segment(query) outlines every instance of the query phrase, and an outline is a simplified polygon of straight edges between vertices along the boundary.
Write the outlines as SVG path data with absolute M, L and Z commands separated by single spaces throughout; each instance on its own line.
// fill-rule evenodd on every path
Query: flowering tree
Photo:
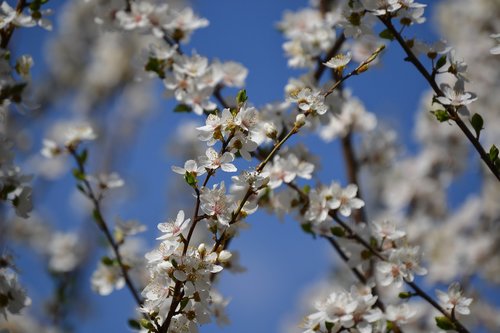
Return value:
M 97 323 L 109 321 L 135 331 L 160 333 L 197 332 L 212 321 L 221 326 L 229 324 L 230 299 L 221 293 L 226 272 L 244 272 L 237 249 L 239 237 L 258 220 L 287 219 L 286 228 L 302 230 L 302 237 L 326 244 L 336 259 L 328 276 L 303 298 L 301 312 L 282 329 L 287 332 L 455 332 L 498 331 L 500 324 L 495 298 L 500 266 L 498 251 L 500 173 L 498 115 L 500 5 L 493 1 L 444 1 L 433 6 L 444 37 L 451 41 L 423 42 L 424 36 L 414 37 L 414 31 L 426 21 L 426 4 L 405 0 L 310 1 L 307 7 L 284 13 L 277 26 L 283 37 L 283 49 L 291 75 L 278 102 L 255 103 L 259 98 L 245 85 L 249 71 L 241 62 L 217 60 L 196 52 L 190 38 L 202 28 L 210 29 L 209 20 L 198 15 L 191 4 L 180 1 L 128 0 L 71 2 L 54 8 L 61 18 L 55 30 L 50 20 L 50 0 L 17 1 L 14 5 L 4 1 L 0 6 L 1 68 L 0 200 L 2 253 L 0 259 L 0 330 L 10 332 L 53 332 L 82 331 L 82 305 L 90 301 L 84 290 L 92 289 L 97 295 L 113 298 L 117 290 L 126 289 L 132 313 L 98 314 Z M 419 147 L 405 151 L 405 143 L 385 121 L 384 114 L 369 112 L 350 84 L 370 76 L 384 75 L 380 67 L 392 67 L 386 60 L 389 50 L 396 48 L 426 86 L 413 123 Z M 170 125 L 161 128 L 172 132 L 167 163 L 161 172 L 170 178 L 167 199 L 171 218 L 148 217 L 141 221 L 121 217 L 139 200 L 141 213 L 151 211 L 154 189 L 141 186 L 141 175 L 126 170 L 140 159 L 133 152 L 142 128 L 146 129 L 154 104 L 161 105 Z M 16 38 L 37 25 L 50 31 L 47 71 L 32 79 L 33 56 L 26 55 Z M 44 271 L 54 286 L 43 308 L 36 291 L 46 287 L 47 282 L 26 283 L 38 270 Z M 379 98 L 395 98 L 382 83 L 370 88 Z M 24 256 L 39 259 L 43 268 L 23 265 Z M 161 144 L 152 139 L 137 149 L 149 152 Z M 139 171 L 151 172 L 150 160 L 144 160 Z M 84 219 L 79 232 L 73 220 Z M 411 85 L 395 73 L 393 80 Z M 341 144 L 337 154 L 330 156 L 336 143 Z M 463 187 L 463 177 L 475 178 Z M 344 176 L 334 168 L 343 164 Z M 291 258 L 297 268 L 304 264 Z M 467 191 L 457 199 L 456 191 Z

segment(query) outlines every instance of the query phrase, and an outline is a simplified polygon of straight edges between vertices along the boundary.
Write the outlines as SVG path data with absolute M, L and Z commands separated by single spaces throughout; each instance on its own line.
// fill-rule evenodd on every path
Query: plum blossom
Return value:
M 347 66 L 347 65 L 351 60 L 352 56 L 350 52 L 345 53 L 347 54 L 339 54 L 333 57 L 325 63 L 323 63 L 325 66 L 330 68 L 335 69 L 341 70 Z
M 477 100 L 477 97 L 472 93 L 463 91 L 463 83 L 459 79 L 453 88 L 447 84 L 441 84 L 441 89 L 444 95 L 436 97 L 436 101 L 445 106 L 449 105 L 455 107 L 460 114 L 466 115 L 470 114 L 465 106 L 468 105 Z
M 494 55 L 496 55 L 500 54 L 500 45 L 499 45 L 490 49 L 490 53 Z M 500 41 L 500 34 L 493 34 L 489 36 L 494 39 L 498 44 Z
M 294 91 L 289 95 L 288 100 L 291 102 L 297 103 L 300 110 L 304 111 L 307 114 L 311 113 L 315 113 L 319 115 L 323 115 L 327 112 L 328 108 L 324 103 L 325 96 L 318 90 L 312 90 L 309 88 L 305 88 L 298 91 Z
M 393 284 L 397 287 L 401 287 L 403 283 L 403 280 L 412 281 L 414 280 L 414 275 L 423 275 L 427 274 L 427 270 L 420 266 L 419 246 L 415 247 L 404 247 L 390 250 L 388 261 L 380 261 L 377 265 L 377 269 L 381 274 L 381 285 L 386 286 Z
M 178 236 L 186 229 L 189 224 L 191 220 L 189 218 L 185 220 L 185 215 L 183 210 L 180 210 L 178 213 L 175 221 L 168 221 L 163 223 L 159 223 L 157 227 L 160 231 L 164 233 L 164 234 L 156 239 L 160 240 L 165 239 L 170 239 L 174 238 Z
M 469 315 L 470 311 L 469 307 L 472 302 L 472 298 L 468 298 L 463 296 L 463 291 L 458 282 L 453 282 L 448 288 L 447 293 L 439 290 L 436 291 L 439 300 L 445 309 L 451 311 L 464 315 Z
M 234 154 L 227 152 L 225 152 L 221 155 L 215 151 L 216 150 L 210 147 L 206 151 L 206 155 L 199 158 L 201 166 L 212 170 L 220 168 L 226 172 L 236 172 L 237 168 L 231 163 L 234 159 Z
M 215 218 L 220 223 L 223 225 L 228 226 L 231 219 L 234 206 L 234 203 L 231 196 L 226 195 L 224 182 L 221 182 L 219 187 L 219 184 L 215 184 L 212 189 L 202 188 L 200 197 L 201 203 L 200 207 L 202 211 L 211 216 Z
M 172 171 L 173 171 L 178 174 L 184 175 L 188 174 L 192 175 L 196 177 L 205 173 L 206 169 L 202 166 L 198 166 L 196 161 L 194 160 L 190 160 L 186 161 L 183 168 L 175 166 L 172 166 Z
M 339 210 L 340 214 L 346 217 L 350 216 L 353 209 L 360 209 L 365 205 L 364 201 L 356 197 L 358 189 L 357 185 L 353 184 L 349 184 L 346 188 L 342 188 L 339 184 L 335 183 L 331 185 L 332 198 L 329 204 L 329 208 Z

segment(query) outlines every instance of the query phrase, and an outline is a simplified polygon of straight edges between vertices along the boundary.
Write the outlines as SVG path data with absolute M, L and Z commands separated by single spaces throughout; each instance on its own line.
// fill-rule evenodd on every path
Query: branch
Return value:
M 82 177 L 80 180 L 84 187 L 87 198 L 91 200 L 94 209 L 93 216 L 97 225 L 104 234 L 108 242 L 111 246 L 127 286 L 134 299 L 139 307 L 142 306 L 143 301 L 136 289 L 128 273 L 128 268 L 123 262 L 123 260 L 119 250 L 119 246 L 114 239 L 103 216 L 100 201 L 101 197 L 97 196 L 86 177 Z M 86 172 L 84 162 L 79 157 L 76 150 L 70 147 L 69 151 L 76 161 L 78 170 L 80 174 L 85 176 Z
M 429 73 L 413 52 L 404 39 L 394 26 L 390 18 L 385 18 L 380 16 L 378 17 L 391 33 L 403 49 L 407 56 L 406 60 L 412 63 L 427 81 L 438 97 L 439 96 L 445 96 L 435 80 L 434 76 Z M 451 118 L 450 119 L 454 121 L 472 144 L 494 176 L 500 181 L 500 171 L 495 167 L 494 163 L 490 160 L 489 155 L 482 146 L 479 141 L 469 129 L 459 116 L 456 111 L 452 106 L 445 106 L 446 111 L 448 112 Z

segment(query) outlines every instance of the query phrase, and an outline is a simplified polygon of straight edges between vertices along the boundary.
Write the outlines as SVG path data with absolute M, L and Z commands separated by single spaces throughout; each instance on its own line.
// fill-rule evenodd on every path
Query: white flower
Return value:
M 420 262 L 419 247 L 403 247 L 405 248 L 392 249 L 387 261 L 382 261 L 377 264 L 377 270 L 382 274 L 381 285 L 386 286 L 390 285 L 394 283 L 397 287 L 401 287 L 404 278 L 405 279 L 410 282 L 414 280 L 414 275 L 423 275 L 427 274 L 427 270 L 420 266 Z
M 116 265 L 106 265 L 100 262 L 97 268 L 92 275 L 91 280 L 91 285 L 92 289 L 100 295 L 109 295 L 114 289 L 119 290 L 123 288 L 125 284 L 125 280 L 122 275 L 120 268 Z
M 172 171 L 176 172 L 175 173 L 183 175 L 190 174 L 196 177 L 203 174 L 207 171 L 204 167 L 200 166 L 198 168 L 197 162 L 194 160 L 189 160 L 187 161 L 186 161 L 183 168 L 175 166 L 172 166 Z
M 50 269 L 59 272 L 69 272 L 75 269 L 82 260 L 82 246 L 79 238 L 76 233 L 62 233 L 58 232 L 53 235 L 48 247 L 48 254 L 50 255 L 49 264 Z
M 463 296 L 463 291 L 460 286 L 458 282 L 453 282 L 448 288 L 447 293 L 437 290 L 436 292 L 441 303 L 446 310 L 454 311 L 463 315 L 467 315 L 471 313 L 469 307 L 472 302 L 472 298 L 467 298 Z
M 17 60 L 16 65 L 16 70 L 23 78 L 28 79 L 29 79 L 30 75 L 30 70 L 31 68 L 34 64 L 33 58 L 29 55 L 23 55 Z
M 415 316 L 416 312 L 414 309 L 412 309 L 408 303 L 402 303 L 404 304 L 396 305 L 388 305 L 385 311 L 386 317 L 389 320 L 395 322 L 399 324 L 404 324 L 408 322 L 411 318 Z
M 357 98 L 347 95 L 345 100 L 341 105 L 340 113 L 333 115 L 329 115 L 329 120 L 327 124 L 320 129 L 320 137 L 324 140 L 328 142 L 332 141 L 335 137 L 344 137 L 350 133 L 355 132 L 367 132 L 373 130 L 377 124 L 377 120 L 374 114 L 367 111 L 361 101 Z
M 497 46 L 490 49 L 490 53 L 496 55 L 500 54 L 500 45 Z M 500 33 L 498 34 L 493 34 L 489 36 L 492 38 L 494 38 L 497 43 L 500 43 Z
M 299 108 L 307 114 L 308 113 L 314 112 L 320 115 L 324 114 L 329 109 L 324 103 L 324 95 L 318 90 L 314 91 L 309 88 L 304 88 L 297 91 L 293 91 L 289 96 L 289 101 L 297 103 Z
M 228 145 L 230 148 L 232 153 L 239 152 L 242 157 L 247 161 L 251 161 L 251 152 L 256 150 L 258 146 L 257 143 L 251 140 L 245 135 L 240 132 L 234 136 L 231 140 Z
M 229 223 L 231 220 L 233 209 L 233 201 L 231 197 L 226 195 L 224 182 L 221 182 L 219 188 L 217 188 L 219 184 L 215 184 L 211 190 L 205 187 L 201 189 L 201 194 L 200 198 L 201 202 L 200 208 L 207 214 L 216 218 L 222 225 L 229 226 Z
M 401 8 L 401 5 L 398 0 L 361 0 L 361 2 L 366 9 L 367 10 L 378 16 L 387 14 L 388 13 L 394 12 L 400 8 Z
M 124 181 L 117 173 L 113 172 L 109 174 L 100 174 L 96 177 L 89 175 L 86 177 L 89 181 L 97 184 L 101 190 L 116 188 L 118 188 L 124 186 Z
M 349 52 L 345 54 L 338 54 L 327 61 L 329 62 L 323 63 L 326 67 L 327 67 L 340 70 L 347 66 L 347 65 L 351 60 L 352 56 L 350 52 Z
M 469 92 L 464 92 L 463 87 L 463 82 L 460 80 L 458 80 L 453 88 L 447 84 L 441 84 L 441 89 L 444 95 L 436 97 L 436 101 L 445 106 L 448 105 L 452 106 L 456 108 L 458 112 L 464 115 L 470 114 L 465 106 L 477 100 L 477 96 Z
M 384 239 L 395 240 L 400 239 L 406 235 L 405 231 L 399 230 L 394 222 L 388 220 L 384 220 L 379 222 L 375 221 L 371 222 L 372 232 L 373 236 L 380 240 L 386 240 Z
M 163 223 L 159 223 L 157 226 L 160 231 L 165 234 L 157 238 L 158 240 L 165 239 L 170 239 L 174 238 L 178 236 L 186 229 L 189 224 L 191 220 L 189 218 L 185 220 L 185 215 L 183 210 L 180 210 L 178 213 L 175 221 L 168 221 Z
M 244 66 L 236 62 L 230 61 L 222 64 L 221 69 L 223 74 L 222 79 L 223 84 L 229 87 L 243 87 L 245 83 L 245 80 L 248 74 L 248 70 Z
M 123 236 L 132 236 L 145 231 L 147 230 L 147 227 L 136 220 L 128 220 L 124 221 L 124 220 L 118 218 L 116 222 L 115 229 L 115 231 Z
M 44 157 L 48 158 L 52 158 L 57 156 L 63 153 L 64 150 L 59 146 L 58 146 L 56 142 L 52 141 L 53 140 L 44 139 L 43 142 L 43 147 L 41 151 L 41 153 Z
M 357 185 L 353 184 L 349 184 L 346 188 L 342 189 L 339 184 L 333 183 L 331 187 L 332 195 L 333 197 L 329 203 L 330 209 L 338 209 L 341 215 L 347 217 L 351 215 L 352 209 L 360 209 L 365 205 L 364 201 L 356 197 L 358 189 Z
M 190 7 L 187 7 L 180 11 L 172 11 L 172 12 L 169 18 L 163 26 L 171 34 L 173 34 L 176 39 L 183 42 L 188 42 L 191 35 L 194 30 L 199 29 L 205 27 L 209 25 L 209 21 L 203 18 L 201 18 L 195 15 Z
M 220 167 L 223 171 L 228 172 L 234 172 L 238 169 L 231 163 L 234 159 L 234 155 L 232 153 L 226 152 L 221 156 L 213 148 L 209 147 L 206 151 L 206 155 L 199 158 L 201 165 L 202 166 L 208 169 L 216 169 Z
M 223 297 L 220 293 L 213 289 L 210 289 L 210 310 L 213 316 L 215 317 L 217 325 L 221 326 L 228 325 L 230 321 L 226 313 L 226 308 L 230 301 L 230 300 Z
M 77 145 L 82 141 L 88 141 L 93 140 L 97 137 L 91 126 L 82 122 L 81 124 L 76 124 L 68 128 L 63 132 L 64 144 L 67 147 L 73 147 Z

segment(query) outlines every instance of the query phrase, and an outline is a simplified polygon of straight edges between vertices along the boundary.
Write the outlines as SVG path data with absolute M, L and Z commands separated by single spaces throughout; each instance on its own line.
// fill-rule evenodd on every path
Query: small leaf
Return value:
M 80 184 L 78 184 L 77 187 L 77 189 L 85 195 L 87 195 L 85 188 Z
M 114 260 L 106 256 L 105 256 L 101 258 L 101 262 L 105 265 L 108 266 L 112 266 L 114 264 Z
M 78 155 L 78 160 L 81 164 L 85 164 L 86 161 L 88 156 L 88 151 L 89 150 L 85 149 L 80 153 L 82 154 Z
M 152 323 L 146 319 L 141 319 L 140 324 L 142 327 L 150 330 L 154 330 L 155 329 Z
M 304 190 L 302 191 L 306 194 L 309 194 L 311 189 L 311 186 L 309 185 L 305 185 L 302 190 Z
M 480 133 L 483 128 L 483 126 L 484 122 L 482 117 L 479 114 L 475 113 L 472 117 L 470 121 L 472 126 L 474 129 L 476 134 L 476 138 L 479 139 Z
M 85 174 L 83 173 L 79 170 L 75 168 L 75 169 L 72 170 L 73 176 L 76 178 L 74 179 L 81 180 L 79 181 L 85 180 Z
M 178 113 L 185 112 L 191 112 L 192 110 L 193 109 L 189 106 L 185 104 L 179 104 L 174 108 L 174 112 L 180 112 Z
M 447 111 L 445 110 L 434 110 L 436 111 L 431 111 L 432 115 L 433 113 L 434 115 L 439 122 L 444 122 L 450 120 L 450 117 Z
M 310 223 L 304 223 L 306 224 L 301 224 L 301 227 L 304 232 L 312 235 L 315 236 L 315 234 L 312 229 L 312 224 Z
M 410 292 L 400 292 L 398 295 L 399 298 L 404 299 L 408 299 L 414 296 L 414 294 Z
M 129 319 L 128 322 L 129 327 L 135 330 L 139 330 L 141 329 L 141 325 L 137 320 L 133 319 Z
M 343 237 L 345 236 L 345 232 L 344 228 L 337 226 L 331 228 L 331 233 L 335 236 L 339 237 Z
M 442 55 L 444 56 L 441 56 L 438 60 L 436 64 L 436 69 L 438 69 L 442 67 L 446 64 L 446 55 Z
M 495 145 L 492 145 L 490 149 L 489 154 L 490 161 L 494 163 L 497 159 L 499 154 L 499 150 L 498 149 Z
M 440 328 L 444 330 L 455 330 L 456 328 L 453 322 L 448 318 L 444 316 L 437 316 L 439 317 L 435 317 L 436 325 Z
M 189 301 L 189 298 L 187 297 L 185 297 L 181 300 L 180 305 L 180 311 L 182 311 L 187 305 Z
M 392 32 L 388 29 L 386 29 L 379 33 L 379 37 L 384 38 L 382 39 L 392 40 L 390 41 L 394 40 L 394 36 Z
M 247 90 L 243 89 L 238 92 L 236 99 L 237 104 L 240 105 L 244 103 L 248 100 L 248 95 L 247 97 L 246 91 Z
M 195 186 L 197 182 L 197 178 L 196 177 L 193 173 L 189 172 L 186 172 L 184 176 L 184 178 L 187 184 L 191 186 Z

